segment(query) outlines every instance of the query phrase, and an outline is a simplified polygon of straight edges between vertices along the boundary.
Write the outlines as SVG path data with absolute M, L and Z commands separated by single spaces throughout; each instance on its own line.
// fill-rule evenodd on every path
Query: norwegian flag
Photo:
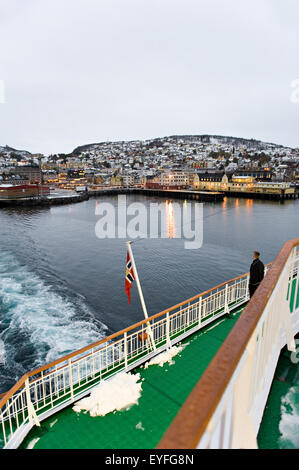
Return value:
M 125 287 L 125 291 L 128 296 L 129 304 L 131 303 L 131 285 L 132 283 L 135 279 L 132 263 L 130 257 L 129 252 L 127 252 L 127 263 L 126 268 Z

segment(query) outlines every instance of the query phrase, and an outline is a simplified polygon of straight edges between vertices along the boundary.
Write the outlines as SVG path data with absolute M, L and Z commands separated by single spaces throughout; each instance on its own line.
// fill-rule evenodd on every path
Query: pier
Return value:
M 292 199 L 294 200 L 299 198 L 299 194 L 298 190 L 291 193 L 287 193 L 279 192 L 275 193 L 271 192 L 265 192 L 227 191 L 223 192 L 219 191 L 208 191 L 164 189 L 151 189 L 140 187 L 110 187 L 112 186 L 98 189 L 90 189 L 77 193 L 74 191 L 57 189 L 46 196 L 41 195 L 37 197 L 15 198 L 4 199 L 0 198 L 0 208 L 6 207 L 47 206 L 69 204 L 85 201 L 92 197 L 111 196 L 115 196 L 123 194 L 139 194 L 147 196 L 188 200 L 194 200 L 198 202 L 222 202 L 225 196 L 230 197 L 258 199 L 266 199 L 282 201 Z
M 106 195 L 131 194 L 139 194 L 149 196 L 163 197 L 170 198 L 195 200 L 199 202 L 214 202 L 223 201 L 224 193 L 221 192 L 184 190 L 170 190 L 158 189 L 136 188 L 108 188 L 97 190 L 89 190 L 88 193 L 90 197 L 96 197 Z
M 244 198 L 253 199 L 262 199 L 283 201 L 288 200 L 294 200 L 298 199 L 299 195 L 299 192 L 295 191 L 291 193 L 275 192 L 256 192 L 236 191 L 226 191 L 225 194 L 228 197 Z
M 219 202 L 223 201 L 224 193 L 220 192 L 213 191 L 209 192 L 203 191 L 183 190 L 179 190 L 145 189 L 136 190 L 139 194 L 144 194 L 148 196 L 167 197 L 175 198 L 180 199 L 188 199 L 195 200 L 199 202 Z
M 49 196 L 45 196 L 22 198 L 0 199 L 0 208 L 11 207 L 22 207 L 43 206 L 47 206 L 69 204 L 76 203 L 84 201 L 89 199 L 89 193 L 78 194 L 68 191 L 63 191 L 61 195 L 59 192 L 51 194 Z

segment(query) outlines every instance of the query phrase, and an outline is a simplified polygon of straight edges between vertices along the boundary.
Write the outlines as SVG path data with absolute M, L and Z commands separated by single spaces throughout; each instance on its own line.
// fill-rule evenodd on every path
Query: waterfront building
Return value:
M 239 169 L 233 174 L 236 176 L 247 176 L 252 177 L 257 181 L 270 181 L 272 180 L 273 172 L 270 168 L 266 167 L 268 168 L 255 168 Z
M 262 181 L 257 181 L 253 176 L 237 175 L 218 172 L 219 173 L 210 173 L 206 172 L 195 175 L 193 182 L 193 189 L 203 191 L 220 191 L 225 193 L 228 195 L 234 195 L 243 194 L 248 196 L 261 197 L 263 196 L 285 198 L 296 198 L 296 193 L 295 189 L 290 183 L 284 182 Z
M 29 198 L 44 196 L 48 196 L 50 193 L 50 189 L 46 186 L 42 186 L 38 184 L 32 185 L 34 184 L 20 185 L 2 184 L 0 187 L 0 200 L 9 200 Z
M 69 169 L 67 173 L 68 177 L 68 178 L 72 179 L 73 178 L 84 178 L 85 174 L 84 169 Z
M 188 189 L 190 184 L 190 173 L 187 171 L 179 171 L 170 171 L 164 172 L 150 180 L 146 182 L 146 187 L 149 189 Z
M 33 166 L 27 165 L 23 165 L 25 166 L 19 166 L 14 169 L 14 174 L 15 174 L 19 175 L 25 179 L 27 179 L 29 184 L 38 182 L 41 183 L 42 181 L 42 172 L 40 167 L 36 165 L 37 166 L 31 165 Z
M 110 185 L 113 186 L 122 186 L 123 182 L 123 177 L 121 175 L 117 174 L 116 175 L 112 175 L 110 179 Z

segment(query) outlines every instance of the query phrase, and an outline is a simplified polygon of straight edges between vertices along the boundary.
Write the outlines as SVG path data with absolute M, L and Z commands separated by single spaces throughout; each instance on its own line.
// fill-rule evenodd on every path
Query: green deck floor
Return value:
M 75 413 L 70 406 L 42 422 L 40 428 L 34 427 L 19 448 L 50 449 L 150 449 L 155 448 L 182 405 L 196 384 L 244 309 L 240 308 L 219 319 L 180 343 L 185 346 L 181 354 L 174 358 L 174 364 L 170 365 L 166 363 L 163 368 L 155 364 L 147 369 L 139 367 L 132 373 L 140 373 L 142 380 L 142 393 L 138 405 L 134 405 L 128 410 L 112 413 L 102 417 L 90 417 L 89 413 Z

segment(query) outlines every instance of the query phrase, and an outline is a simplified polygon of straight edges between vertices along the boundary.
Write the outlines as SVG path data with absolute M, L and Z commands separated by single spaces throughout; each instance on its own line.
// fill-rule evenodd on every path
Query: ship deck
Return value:
M 186 338 L 179 343 L 184 348 L 173 360 L 171 364 L 165 363 L 163 367 L 154 364 L 144 369 L 144 364 L 134 369 L 132 373 L 139 373 L 142 381 L 142 393 L 138 403 L 125 410 L 110 413 L 105 416 L 92 417 L 86 412 L 76 413 L 70 405 L 41 422 L 40 427 L 34 426 L 21 444 L 19 448 L 50 449 L 152 449 L 156 447 L 167 429 L 235 324 L 245 308 L 246 302 Z M 258 436 L 258 446 L 265 449 L 281 447 L 279 425 L 281 417 L 281 399 L 298 380 L 298 365 L 290 361 L 290 353 L 284 348 L 281 354 L 274 377 Z M 295 278 L 289 285 L 287 297 L 290 305 L 291 313 L 299 307 L 299 283 L 297 294 Z
M 168 427 L 232 328 L 244 309 L 245 304 L 227 315 L 208 325 L 193 335 L 188 337 L 179 344 L 184 347 L 180 354 L 173 358 L 173 364 L 165 363 L 163 367 L 152 365 L 146 369 L 142 366 L 135 369 L 132 373 L 139 373 L 142 381 L 142 393 L 137 405 L 132 406 L 127 410 L 110 413 L 103 417 L 92 417 L 86 412 L 76 413 L 70 406 L 43 421 L 40 427 L 34 427 L 19 448 L 50 449 L 151 449 L 156 447 Z

